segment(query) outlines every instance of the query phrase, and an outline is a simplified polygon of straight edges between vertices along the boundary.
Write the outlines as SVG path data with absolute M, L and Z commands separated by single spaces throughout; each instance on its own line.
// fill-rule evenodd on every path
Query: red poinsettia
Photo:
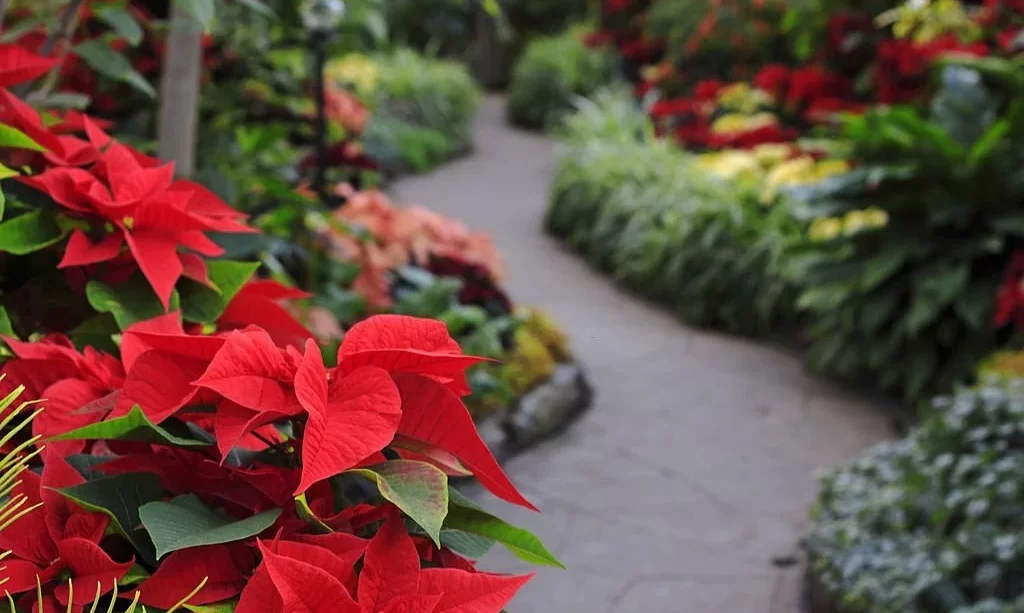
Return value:
M 300 610 L 312 613 L 499 613 L 515 594 L 531 577 L 507 577 L 451 568 L 422 568 L 416 547 L 397 511 L 393 511 L 368 545 L 353 542 L 348 548 L 344 546 L 327 547 L 320 543 L 283 541 L 260 544 L 263 561 L 241 596 L 235 613 L 289 613 Z M 362 568 L 357 577 L 352 564 L 362 555 Z
M 152 166 L 128 147 L 116 142 L 109 142 L 92 169 L 55 167 L 35 176 L 23 178 L 24 182 L 46 193 L 75 217 L 80 217 L 93 224 L 89 231 L 78 229 L 72 233 L 59 268 L 90 265 L 117 259 L 125 246 L 166 309 L 176 283 L 184 274 L 205 282 L 205 267 L 198 255 L 213 257 L 224 252 L 204 234 L 209 231 L 250 231 L 238 221 L 241 217 L 204 189 L 192 183 L 173 181 L 173 165 Z
M 1000 328 L 1012 323 L 1019 329 L 1024 330 L 1024 281 L 1024 251 L 1017 251 L 1013 255 L 1004 275 L 1004 282 L 997 295 L 993 321 Z
M 100 545 L 110 521 L 105 515 L 86 511 L 66 499 L 56 490 L 84 483 L 84 479 L 56 453 L 47 453 L 42 476 L 30 471 L 23 471 L 11 495 L 13 499 L 25 498 L 25 508 L 41 505 L 0 532 L 0 550 L 12 552 L 2 563 L 4 580 L 3 589 L 12 595 L 25 594 L 19 601 L 20 610 L 34 610 L 36 605 L 37 580 L 43 592 L 39 611 L 64 611 L 70 603 L 77 610 L 93 602 L 98 589 L 101 594 L 108 594 L 133 565 L 133 561 L 117 562 Z
M 946 54 L 957 53 L 978 56 L 988 55 L 989 51 L 984 43 L 963 44 L 953 36 L 946 35 L 935 39 L 927 43 L 917 43 L 909 40 L 895 39 L 882 42 L 879 46 L 875 74 L 878 98 L 880 102 L 887 104 L 908 103 L 918 98 L 928 82 L 929 69 L 936 60 Z
M 56 59 L 43 57 L 30 52 L 21 45 L 15 44 L 1 44 L 0 49 L 0 87 L 6 88 L 37 78 L 54 68 L 58 64 Z
M 17 358 L 4 364 L 2 386 L 6 395 L 17 385 L 24 385 L 30 397 L 48 399 L 44 410 L 33 422 L 33 434 L 48 438 L 101 420 L 113 406 L 119 389 L 124 381 L 124 371 L 119 359 L 88 347 L 80 354 L 67 338 L 59 335 L 51 335 L 40 342 L 28 343 L 7 337 L 3 339 Z M 48 442 L 42 444 L 65 455 L 81 452 L 86 446 L 84 441 Z

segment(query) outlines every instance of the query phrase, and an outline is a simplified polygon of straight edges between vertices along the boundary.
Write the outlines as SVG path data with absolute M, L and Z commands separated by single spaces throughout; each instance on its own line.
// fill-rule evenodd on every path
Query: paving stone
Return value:
M 563 324 L 597 391 L 594 407 L 564 435 L 508 462 L 508 474 L 543 511 L 539 514 L 512 507 L 478 493 L 487 508 L 539 534 L 570 569 L 566 572 L 542 569 L 509 607 L 510 613 L 796 613 L 801 567 L 777 568 L 771 561 L 798 553 L 818 468 L 846 463 L 868 446 L 891 435 L 887 415 L 873 401 L 856 396 L 851 389 L 805 375 L 796 353 L 743 339 L 684 327 L 669 313 L 622 291 L 540 231 L 554 169 L 555 144 L 545 137 L 513 131 L 504 125 L 503 99 L 489 97 L 477 120 L 475 153 L 432 174 L 403 180 L 397 186 L 399 202 L 420 204 L 465 221 L 473 229 L 491 232 L 508 265 L 509 292 L 520 303 L 540 306 Z M 481 567 L 501 572 L 527 572 L 525 564 L 499 549 L 486 557 Z

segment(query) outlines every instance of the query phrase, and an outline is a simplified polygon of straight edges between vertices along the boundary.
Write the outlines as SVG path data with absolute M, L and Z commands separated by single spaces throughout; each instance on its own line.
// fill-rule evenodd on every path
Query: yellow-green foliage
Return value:
M 540 340 L 557 361 L 562 362 L 570 360 L 572 356 L 569 347 L 568 338 L 564 332 L 551 317 L 539 309 L 523 309 L 524 315 L 523 326 L 535 337 Z
M 557 364 L 555 359 L 544 343 L 527 326 L 520 326 L 515 332 L 513 349 L 507 354 L 503 378 L 515 397 L 520 397 L 537 384 L 547 379 L 553 374 Z
M 1024 378 L 1024 351 L 1005 350 L 996 352 L 984 361 L 979 368 L 978 377 L 982 379 L 988 379 L 1011 380 Z

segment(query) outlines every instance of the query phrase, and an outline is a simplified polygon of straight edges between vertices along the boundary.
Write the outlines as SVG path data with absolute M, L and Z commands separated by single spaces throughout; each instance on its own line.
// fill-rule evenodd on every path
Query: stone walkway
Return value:
M 832 384 L 804 375 L 797 357 L 755 343 L 684 327 L 668 314 L 623 293 L 541 232 L 541 223 L 554 167 L 554 143 L 549 139 L 512 130 L 504 124 L 503 99 L 489 97 L 476 123 L 477 152 L 430 175 L 403 180 L 397 189 L 400 202 L 418 203 L 465 221 L 473 229 L 490 232 L 508 262 L 510 294 L 520 303 L 541 305 L 566 327 L 580 360 L 588 367 L 598 393 L 594 408 L 564 436 L 507 463 L 510 476 L 543 513 L 539 515 L 498 503 L 488 504 L 505 518 L 536 532 L 570 570 L 541 569 L 509 608 L 510 613 L 787 613 L 799 610 L 799 567 L 777 568 L 772 561 L 797 555 L 818 468 L 846 463 L 865 447 L 888 436 L 887 421 L 878 409 Z M 502 551 L 489 554 L 484 569 L 522 573 L 527 567 Z

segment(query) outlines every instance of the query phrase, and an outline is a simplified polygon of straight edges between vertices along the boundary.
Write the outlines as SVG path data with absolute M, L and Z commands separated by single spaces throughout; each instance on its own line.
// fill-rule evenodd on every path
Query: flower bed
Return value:
M 913 407 L 971 377 L 978 361 L 1010 337 L 993 324 L 997 289 L 1020 236 L 1007 220 L 1020 216 L 1021 196 L 1013 187 L 1021 144 L 1017 113 L 1009 101 L 1019 94 L 1020 69 L 1008 40 L 1024 21 L 1017 6 L 994 2 L 973 10 L 954 2 L 920 5 L 784 7 L 777 3 L 714 2 L 684 15 L 674 1 L 607 3 L 601 30 L 589 39 L 596 44 L 611 44 L 634 66 L 635 90 L 657 138 L 624 139 L 598 131 L 585 138 L 570 134 L 563 152 L 548 220 L 549 229 L 589 255 L 594 263 L 645 294 L 675 305 L 687 321 L 748 333 L 770 333 L 806 342 L 810 369 L 865 382 Z M 697 69 L 720 55 L 738 71 L 721 80 Z M 769 304 L 751 312 L 752 302 L 725 290 L 733 279 Z M 712 193 L 701 171 L 732 184 Z M 635 116 L 622 132 L 644 132 Z M 604 122 L 612 126 L 623 114 L 607 110 Z M 664 143 L 672 143 L 696 155 L 674 154 Z M 586 104 L 580 115 L 596 112 Z M 611 187 L 625 182 L 617 196 Z
M 934 414 L 915 428 L 906 439 L 876 448 L 850 466 L 826 475 L 812 515 L 814 524 L 808 541 L 817 613 L 847 612 L 852 613 L 983 613 L 1021 610 L 1020 572 L 1021 453 L 1022 380 L 987 385 L 934 401 Z

